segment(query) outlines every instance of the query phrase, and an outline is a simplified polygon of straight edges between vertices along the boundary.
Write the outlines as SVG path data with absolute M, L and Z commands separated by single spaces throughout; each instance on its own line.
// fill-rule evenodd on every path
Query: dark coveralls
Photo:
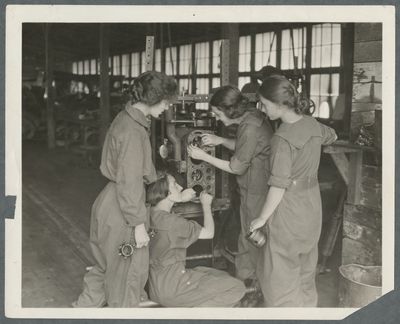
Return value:
M 144 114 L 137 109 L 127 106 L 126 110 L 121 111 L 116 117 L 110 127 L 104 142 L 100 169 L 103 175 L 107 177 L 110 181 L 101 192 L 94 203 L 92 210 L 90 230 L 90 246 L 97 264 L 84 276 L 84 289 L 73 307 L 101 307 L 106 303 L 111 307 L 134 307 L 147 298 L 144 287 L 148 278 L 149 253 L 147 247 L 140 248 L 130 257 L 126 259 L 118 255 L 118 248 L 121 243 L 131 241 L 134 237 L 134 226 L 144 223 L 148 228 L 149 214 L 145 204 L 145 191 L 144 184 L 156 180 L 155 170 L 152 161 L 149 137 L 147 132 L 148 122 Z
M 150 265 L 149 288 L 150 299 L 168 307 L 230 307 L 236 304 L 245 295 L 245 287 L 242 282 L 223 271 L 206 267 L 198 267 L 191 269 L 185 269 L 186 248 L 199 239 L 198 238 L 202 227 L 197 222 L 187 220 L 180 216 L 163 211 L 152 209 L 151 214 L 151 226 L 156 232 L 155 236 L 150 242 Z
M 270 169 L 271 173 L 268 184 L 272 186 L 286 189 L 282 199 L 272 216 L 267 220 L 266 227 L 268 235 L 267 243 L 263 248 L 257 270 L 266 304 L 269 307 L 285 306 L 292 307 L 317 307 L 317 295 L 315 283 L 315 276 L 318 257 L 318 241 L 320 236 L 322 219 L 321 200 L 317 175 L 321 152 L 321 145 L 331 144 L 337 138 L 334 130 L 318 122 L 312 117 L 305 116 L 293 124 L 283 123 L 274 135 L 271 144 Z
M 266 120 L 264 115 L 258 110 L 254 110 L 247 114 L 247 115 L 238 126 L 236 140 L 235 151 L 230 161 L 230 166 L 232 170 L 237 176 L 237 180 L 240 191 L 240 204 L 241 232 L 239 236 L 238 247 L 238 254 L 235 260 L 235 264 L 237 271 L 236 276 L 243 280 L 254 277 L 259 253 L 259 249 L 251 245 L 245 238 L 247 231 L 248 233 L 250 222 L 260 215 L 268 190 L 268 186 L 270 143 L 273 134 L 271 126 Z

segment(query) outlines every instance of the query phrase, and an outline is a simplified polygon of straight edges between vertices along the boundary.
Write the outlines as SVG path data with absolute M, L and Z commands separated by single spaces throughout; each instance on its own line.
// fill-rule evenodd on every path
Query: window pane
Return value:
M 196 80 L 196 94 L 208 94 L 209 92 L 209 80 L 206 78 L 199 78 L 197 79 Z
M 327 67 L 340 66 L 341 56 L 341 24 L 319 24 L 312 27 L 312 48 L 311 67 Z
M 313 115 L 316 117 L 326 118 L 330 117 L 334 109 L 337 99 L 339 95 L 339 73 L 333 74 L 311 75 L 310 92 L 310 98 L 315 104 L 315 111 Z
M 137 77 L 140 73 L 140 53 L 132 53 L 131 56 L 131 77 Z
M 118 55 L 113 57 L 113 75 L 120 75 L 120 66 L 121 68 L 120 61 L 120 56 Z
M 185 94 L 192 94 L 191 79 L 179 79 L 178 83 L 179 87 L 179 92 L 181 95 L 184 91 Z
M 212 69 L 212 73 L 220 73 L 220 56 L 221 46 L 222 40 L 215 40 L 217 41 L 213 41 L 213 48 Z
M 281 69 L 294 69 L 294 57 L 297 58 L 297 69 L 305 68 L 306 60 L 305 62 L 306 48 L 306 27 L 302 28 L 298 28 L 292 30 L 293 39 L 292 39 L 290 30 L 283 30 L 282 32 L 281 49 L 282 47 L 281 58 Z
M 79 61 L 78 64 L 78 74 L 82 75 L 84 72 L 84 65 L 83 61 Z
M 90 62 L 89 60 L 85 60 L 84 63 L 84 73 L 85 75 L 90 74 Z
M 177 48 L 175 47 L 171 47 L 173 48 L 167 48 L 166 51 L 165 56 L 166 54 L 166 74 L 169 75 L 176 75 L 177 65 Z M 171 62 L 171 58 L 172 56 L 172 60 Z
M 208 74 L 209 72 L 209 44 L 208 42 L 205 42 L 201 43 L 195 44 L 195 58 L 196 70 L 196 74 Z
M 154 70 L 159 71 L 161 71 L 161 49 L 156 49 L 155 54 L 155 63 Z
M 179 64 L 179 74 L 182 75 L 192 74 L 191 59 L 191 46 L 190 44 L 188 45 L 184 45 L 179 47 L 179 57 L 180 55 Z
M 251 49 L 251 36 L 241 36 L 239 39 L 239 72 L 246 72 L 250 71 L 250 67 Z
M 276 66 L 276 37 L 274 32 L 267 32 L 269 33 L 256 34 L 255 41 L 255 69 L 258 70 L 267 65 L 271 65 Z
M 96 63 L 96 59 L 92 59 L 90 62 L 90 70 L 91 74 L 96 74 L 96 69 L 97 65 Z
M 220 87 L 220 78 L 213 78 L 212 81 L 212 89 L 219 87 Z
M 144 51 L 142 52 L 141 53 L 141 73 L 145 72 L 146 70 L 146 52 Z
M 125 77 L 129 77 L 129 54 L 126 54 L 122 55 L 122 75 Z
M 238 82 L 238 88 L 241 89 L 242 89 L 242 88 L 245 84 L 250 82 L 250 77 L 246 77 L 248 76 L 244 77 L 239 77 Z
M 78 74 L 78 62 L 73 62 L 72 65 L 72 73 L 74 74 Z

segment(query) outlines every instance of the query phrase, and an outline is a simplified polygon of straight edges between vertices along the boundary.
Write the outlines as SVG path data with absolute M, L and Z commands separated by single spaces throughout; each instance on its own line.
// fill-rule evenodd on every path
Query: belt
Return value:
M 287 189 L 289 191 L 293 191 L 304 190 L 312 188 L 318 185 L 318 178 L 314 177 L 309 177 L 307 178 L 302 178 L 292 179 L 292 183 L 290 185 Z

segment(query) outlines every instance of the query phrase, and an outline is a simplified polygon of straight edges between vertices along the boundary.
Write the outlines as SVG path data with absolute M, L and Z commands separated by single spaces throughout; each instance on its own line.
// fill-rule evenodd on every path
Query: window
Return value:
M 274 32 L 266 32 L 268 33 L 256 34 L 255 39 L 255 69 L 256 71 L 260 70 L 263 66 L 270 65 L 276 66 L 276 33 Z
M 132 53 L 131 56 L 131 77 L 137 77 L 140 73 L 140 53 Z
M 251 71 L 250 63 L 251 59 L 251 36 L 243 36 L 239 38 L 239 72 L 244 72 Z
M 332 74 L 317 74 L 311 75 L 310 90 L 310 99 L 315 103 L 315 108 L 314 117 L 327 118 L 331 117 L 333 111 L 337 101 L 339 94 L 339 73 L 334 73 Z
M 208 94 L 209 92 L 209 79 L 207 78 L 198 78 L 196 81 L 196 93 L 199 94 Z M 196 109 L 205 110 L 209 109 L 208 108 L 208 103 L 197 103 L 196 105 Z
M 187 75 L 192 73 L 191 60 L 191 45 L 184 45 L 179 47 L 179 54 L 180 58 L 179 63 L 179 74 L 182 75 Z
M 146 52 L 144 51 L 142 52 L 141 53 L 141 73 L 145 72 L 146 70 Z
M 165 71 L 167 75 L 176 75 L 177 67 L 177 48 L 175 47 L 171 47 L 173 48 L 167 48 L 165 52 L 165 58 L 166 62 Z
M 79 61 L 78 64 L 78 74 L 80 75 L 84 74 L 84 63 L 83 61 Z
M 191 79 L 187 78 L 181 78 L 183 79 L 179 79 L 178 84 L 179 88 L 179 92 L 181 95 L 184 91 L 185 94 L 191 94 L 192 92 L 192 84 Z
M 195 60 L 196 74 L 208 74 L 209 72 L 209 61 L 210 57 L 209 52 L 209 43 L 207 42 L 202 42 L 204 43 L 199 43 L 195 44 Z
M 244 77 L 239 77 L 238 82 L 238 88 L 241 89 L 242 89 L 242 88 L 245 84 L 250 82 L 250 77 L 248 76 Z
M 73 62 L 72 65 L 72 73 L 74 74 L 78 74 L 78 62 Z
M 306 28 L 291 29 L 282 31 L 281 54 L 281 69 L 285 70 L 297 68 L 301 69 L 306 67 Z M 295 63 L 297 65 L 295 68 Z M 297 62 L 294 62 L 295 59 Z

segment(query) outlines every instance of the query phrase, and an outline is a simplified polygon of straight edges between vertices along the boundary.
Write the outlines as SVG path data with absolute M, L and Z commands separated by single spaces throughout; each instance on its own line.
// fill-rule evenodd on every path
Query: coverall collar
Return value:
M 127 112 L 134 120 L 147 129 L 149 129 L 150 126 L 150 122 L 148 118 L 138 109 L 128 104 L 124 107 Z
M 256 126 L 259 127 L 261 126 L 265 117 L 262 113 L 262 112 L 256 109 L 249 111 L 242 121 L 241 120 L 240 125 L 247 124 L 251 124 Z
M 297 148 L 300 149 L 306 144 L 311 137 L 322 137 L 321 128 L 318 123 L 313 117 L 307 116 L 303 116 L 303 118 L 294 123 L 282 123 L 278 130 L 274 134 L 283 138 L 292 145 Z

